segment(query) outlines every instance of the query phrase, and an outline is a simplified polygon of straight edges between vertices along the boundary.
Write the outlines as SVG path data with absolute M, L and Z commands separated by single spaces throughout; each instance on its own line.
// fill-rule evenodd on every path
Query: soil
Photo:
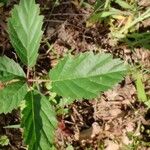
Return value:
M 104 150 L 150 150 L 150 112 L 148 107 L 138 100 L 135 84 L 135 81 L 132 75 L 128 75 L 125 79 L 111 90 L 107 91 L 97 98 L 92 100 L 77 100 L 72 104 L 64 107 L 68 109 L 70 113 L 58 116 L 59 124 L 56 134 L 56 146 L 58 149 L 65 150 L 70 143 L 75 150 Z M 38 0 L 41 8 L 41 13 L 45 16 L 43 28 L 44 32 L 39 52 L 39 56 L 35 70 L 35 76 L 41 76 L 46 75 L 48 71 L 56 65 L 60 58 L 69 53 L 75 55 L 82 52 L 89 51 L 93 51 L 97 53 L 103 52 L 112 54 L 116 58 L 120 58 L 134 66 L 140 66 L 140 71 L 149 70 L 143 76 L 143 81 L 147 95 L 150 96 L 150 51 L 142 47 L 139 47 L 132 49 L 125 43 L 121 42 L 113 43 L 109 37 L 110 32 L 109 27 L 106 23 L 95 23 L 91 26 L 87 26 L 87 21 L 93 10 L 91 7 L 81 7 L 76 0 L 72 1 L 62 0 L 59 4 L 55 4 L 54 1 L 44 0 Z M 0 150 L 21 150 L 26 149 L 22 136 L 22 130 L 17 128 L 9 129 L 3 127 L 10 125 L 15 125 L 20 123 L 20 110 L 18 109 L 7 115 L 1 114 L 0 117 L 0 135 L 6 135 L 9 140 L 9 144 L 6 146 L 0 146 Z M 6 55 L 17 62 L 21 62 L 10 44 L 7 32 L 7 19 L 10 15 L 10 11 L 14 4 L 18 3 L 18 0 L 11 0 L 7 6 L 0 6 L 0 55 Z M 146 8 L 149 7 L 149 1 L 143 1 L 138 4 Z M 150 23 L 145 26 L 141 26 L 142 30 L 150 30 Z M 86 3 L 92 4 L 96 1 L 90 0 Z M 32 72 L 29 76 L 33 76 Z

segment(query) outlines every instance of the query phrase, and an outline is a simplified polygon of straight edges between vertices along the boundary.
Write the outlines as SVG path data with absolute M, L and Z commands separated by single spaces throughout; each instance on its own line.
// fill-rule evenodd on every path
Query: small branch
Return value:
M 38 79 L 28 79 L 28 82 L 50 82 L 50 80 Z
M 56 23 L 54 22 L 59 23 L 63 23 L 67 20 L 59 20 L 49 19 L 45 19 L 45 22 L 52 22 Z

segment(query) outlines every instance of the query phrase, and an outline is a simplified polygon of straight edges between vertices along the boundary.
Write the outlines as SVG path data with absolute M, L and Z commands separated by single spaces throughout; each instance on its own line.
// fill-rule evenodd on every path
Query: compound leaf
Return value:
M 25 78 L 26 77 L 24 72 L 20 66 L 19 67 L 19 63 L 18 65 L 14 60 L 9 58 L 5 56 L 1 57 L 0 58 L 0 81 L 8 81 L 13 79 L 17 77 L 21 77 Z
M 0 91 L 0 113 L 6 113 L 10 112 L 14 109 L 18 107 L 20 103 L 24 98 L 27 93 L 27 84 L 23 82 L 22 82 L 18 81 L 20 82 L 15 82 L 8 85 L 1 90 Z
M 127 68 L 121 60 L 117 59 L 112 59 L 112 56 L 108 54 L 99 54 L 95 55 L 91 52 L 87 53 L 81 54 L 75 57 L 69 56 L 65 57 L 55 68 L 51 70 L 49 75 L 52 81 L 52 87 L 53 91 L 60 95 L 65 97 L 78 98 L 92 98 L 97 97 L 98 94 L 111 88 L 120 81 L 122 80 Z
M 35 0 L 21 0 L 19 4 L 20 5 L 15 5 L 14 9 L 12 11 L 11 18 L 9 18 L 8 23 L 8 31 L 11 42 L 15 50 L 22 61 L 25 64 L 29 67 L 33 67 L 35 65 L 38 54 L 38 50 L 42 36 L 42 30 L 41 30 L 43 22 L 43 16 L 40 16 L 39 14 L 40 12 L 39 5 L 35 4 Z
M 45 96 L 35 91 L 32 91 L 28 93 L 25 99 L 26 99 L 26 106 L 24 110 L 23 111 L 23 117 L 22 126 L 24 129 L 24 136 L 25 142 L 28 146 L 29 144 L 29 150 L 49 150 L 52 145 L 54 141 L 55 130 L 57 123 L 57 122 L 54 111 L 53 110 Z

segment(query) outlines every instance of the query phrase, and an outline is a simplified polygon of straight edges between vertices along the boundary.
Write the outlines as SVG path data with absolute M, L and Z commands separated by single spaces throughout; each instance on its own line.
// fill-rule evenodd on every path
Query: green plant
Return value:
M 109 24 L 110 28 L 110 35 L 109 35 L 112 39 L 119 40 L 126 37 L 127 34 L 131 32 L 131 33 L 137 30 L 138 28 L 138 26 L 137 25 L 144 20 L 150 18 L 150 8 L 147 8 L 149 9 L 143 11 L 143 9 L 139 6 L 138 5 L 137 1 L 133 0 L 125 1 L 127 0 L 108 0 L 104 1 L 100 0 L 97 0 L 94 6 L 94 11 L 88 21 L 91 22 L 99 22 L 103 21 L 108 24 Z
M 145 32 L 143 33 L 136 33 L 128 34 L 125 39 L 121 40 L 126 43 L 127 43 L 129 47 L 133 48 L 138 47 L 144 47 L 146 49 L 150 50 L 150 33 L 149 32 Z
M 145 90 L 145 87 L 143 81 L 143 74 L 145 74 L 140 72 L 140 71 L 135 71 L 133 74 L 133 78 L 135 79 L 135 83 L 137 94 L 138 101 L 142 102 L 143 103 L 149 108 L 150 108 L 150 100 Z
M 84 99 L 82 98 L 91 99 L 97 97 L 100 93 L 109 89 L 122 80 L 127 68 L 121 60 L 117 59 L 112 59 L 112 56 L 109 54 L 93 54 L 93 52 L 89 52 L 80 54 L 76 56 L 68 55 L 58 63 L 56 67 L 50 71 L 46 79 L 40 79 L 36 77 L 32 78 L 31 79 L 29 75 L 30 71 L 34 71 L 33 67 L 35 66 L 37 60 L 38 54 L 38 50 L 40 45 L 40 41 L 42 37 L 42 33 L 43 16 L 39 15 L 40 11 L 39 6 L 35 4 L 35 0 L 21 0 L 19 4 L 15 6 L 11 13 L 11 18 L 8 19 L 8 31 L 11 42 L 18 56 L 23 64 L 27 67 L 27 72 L 25 73 L 21 66 L 13 60 L 5 56 L 0 57 L 0 80 L 2 86 L 0 92 L 0 113 L 7 113 L 18 107 L 23 100 L 25 101 L 25 105 L 22 111 L 21 127 L 24 129 L 24 140 L 27 145 L 29 150 L 48 150 L 54 148 L 54 143 L 55 131 L 57 127 L 57 122 L 55 109 L 51 102 L 48 101 L 48 97 L 43 94 L 39 84 L 42 82 L 46 82 L 46 85 L 49 85 L 55 93 L 66 98 L 77 99 Z
M 1 135 L 0 138 L 0 147 L 3 146 L 1 147 L 9 145 L 9 140 L 7 136 L 5 135 Z
M 138 71 L 136 74 L 135 80 L 136 79 L 135 85 L 136 83 L 137 94 L 139 101 L 147 102 L 148 101 L 145 90 L 144 85 L 142 81 L 142 77 L 143 79 L 142 75 L 142 73 L 141 75 Z

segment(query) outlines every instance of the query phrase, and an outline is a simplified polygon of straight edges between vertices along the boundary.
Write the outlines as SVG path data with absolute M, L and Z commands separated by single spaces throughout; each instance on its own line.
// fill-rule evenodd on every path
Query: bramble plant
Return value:
M 50 150 L 54 143 L 55 131 L 57 127 L 57 121 L 55 109 L 44 94 L 40 91 L 38 79 L 36 78 L 31 79 L 29 76 L 29 73 L 35 65 L 37 60 L 38 55 L 38 51 L 43 32 L 42 29 L 43 20 L 43 16 L 39 15 L 40 11 L 39 6 L 35 2 L 35 0 L 21 0 L 19 5 L 15 5 L 11 13 L 11 16 L 8 20 L 8 31 L 11 43 L 16 53 L 20 59 L 27 69 L 27 73 L 24 72 L 20 65 L 13 60 L 5 56 L 0 57 L 0 80 L 4 87 L 0 91 L 0 113 L 10 113 L 13 109 L 18 108 L 21 102 L 25 100 L 25 106 L 22 111 L 21 127 L 23 128 L 24 133 L 24 140 L 29 150 Z M 126 72 L 127 68 L 123 61 L 119 59 L 112 59 L 112 56 L 109 54 L 93 54 L 93 52 L 88 52 L 73 56 L 69 55 L 62 59 L 55 68 L 50 71 L 46 80 L 39 80 L 42 82 L 48 82 L 47 84 L 51 86 L 53 91 L 59 95 L 66 98 L 79 99 L 84 99 L 82 98 L 91 99 L 97 97 L 100 93 L 109 89 L 122 80 Z

